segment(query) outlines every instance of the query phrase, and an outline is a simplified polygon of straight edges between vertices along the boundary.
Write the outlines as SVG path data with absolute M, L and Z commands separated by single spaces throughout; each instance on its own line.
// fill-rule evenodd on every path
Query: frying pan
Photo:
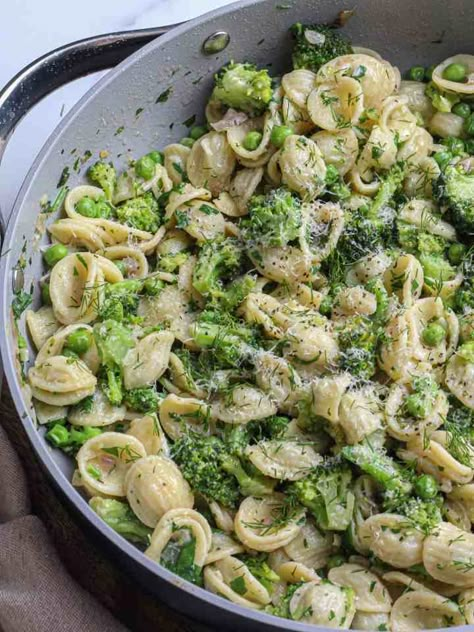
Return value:
M 1 350 L 4 371 L 18 414 L 36 455 L 67 503 L 101 546 L 127 571 L 129 578 L 175 609 L 198 620 L 231 630 L 276 630 L 315 631 L 315 626 L 279 619 L 263 613 L 242 608 L 181 579 L 150 560 L 101 521 L 70 483 L 72 464 L 62 453 L 51 449 L 35 426 L 27 396 L 23 389 L 17 356 L 16 332 L 10 308 L 16 291 L 34 287 L 33 308 L 41 303 L 36 280 L 44 273 L 40 247 L 45 235 L 38 223 L 39 201 L 45 193 L 53 198 L 65 166 L 69 172 L 68 185 L 73 186 L 83 182 L 89 154 L 96 160 L 100 151 L 106 150 L 118 166 L 126 164 L 127 157 L 140 155 L 187 135 L 184 123 L 195 114 L 199 123 L 211 87 L 213 74 L 228 60 L 250 60 L 262 65 L 271 63 L 270 72 L 274 75 L 288 69 L 291 43 L 287 28 L 294 22 L 332 22 L 340 10 L 355 7 L 333 0 L 251 0 L 238 2 L 173 29 L 153 29 L 100 36 L 68 45 L 40 58 L 15 77 L 0 95 L 0 157 L 13 130 L 27 110 L 47 94 L 66 82 L 94 71 L 115 66 L 71 111 L 49 139 L 31 167 L 12 210 L 5 233 L 0 268 L 0 329 L 4 334 Z M 404 70 L 414 63 L 428 65 L 459 52 L 472 52 L 472 27 L 474 23 L 474 2 L 470 0 L 419 0 L 415 2 L 384 0 L 359 0 L 345 30 L 353 42 L 373 48 Z M 56 219 L 55 214 L 43 216 L 49 223 Z M 20 320 L 19 331 L 24 334 L 24 323 Z M 468 630 L 468 625 L 451 630 Z

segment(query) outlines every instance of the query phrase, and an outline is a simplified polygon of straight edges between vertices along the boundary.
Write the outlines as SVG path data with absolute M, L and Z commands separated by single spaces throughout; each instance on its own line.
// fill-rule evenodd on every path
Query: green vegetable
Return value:
M 412 526 L 426 535 L 432 533 L 442 520 L 442 515 L 439 506 L 431 500 L 426 502 L 418 498 L 411 498 L 396 507 L 396 512 L 407 517 Z
M 444 79 L 455 82 L 465 82 L 467 70 L 465 65 L 458 63 L 452 63 L 445 67 L 442 74 Z
M 338 334 L 338 340 L 341 353 L 341 368 L 360 378 L 367 379 L 373 376 L 376 370 L 376 355 L 378 339 L 378 334 L 372 318 L 361 316 L 355 316 L 345 320 Z
M 346 563 L 346 559 L 344 555 L 340 554 L 335 554 L 328 558 L 327 567 L 329 569 L 336 568 L 340 566 L 345 563 Z
M 223 287 L 218 296 L 219 305 L 226 311 L 232 313 L 245 299 L 248 295 L 256 286 L 256 279 L 250 275 L 246 275 L 230 282 L 224 289 Z
M 91 343 L 91 336 L 88 330 L 84 329 L 76 329 L 75 331 L 68 335 L 65 341 L 65 348 L 69 349 L 78 355 L 82 355 L 89 350 Z
M 190 138 L 194 139 L 192 140 L 197 140 L 207 133 L 208 131 L 207 127 L 203 125 L 199 125 L 201 126 L 196 126 L 192 127 L 189 133 Z
M 53 267 L 62 259 L 68 255 L 68 250 L 65 245 L 58 243 L 49 247 L 44 253 L 44 258 L 49 267 Z
M 461 161 L 455 164 L 448 164 L 441 173 L 434 186 L 436 196 L 440 203 L 448 207 L 450 211 L 452 222 L 461 235 L 467 234 L 474 235 L 474 173 L 466 170 L 465 164 Z
M 439 487 L 438 483 L 434 477 L 428 474 L 424 474 L 416 478 L 414 485 L 414 491 L 417 496 L 424 500 L 430 500 L 436 498 L 439 492 Z
M 129 408 L 140 413 L 155 412 L 157 411 L 160 399 L 159 395 L 153 387 L 141 387 L 125 391 L 124 394 L 123 403 Z
M 139 293 L 144 287 L 142 280 L 132 279 L 128 279 L 120 282 L 105 285 L 103 299 L 98 306 L 98 311 L 99 317 L 103 320 L 110 320 L 129 322 L 134 323 L 138 317 L 136 315 L 139 302 Z
M 263 475 L 256 469 L 251 475 L 245 470 L 239 458 L 230 454 L 220 456 L 221 464 L 222 469 L 229 474 L 233 475 L 237 480 L 240 492 L 244 496 L 251 496 L 260 497 L 266 495 L 271 494 L 276 484 L 276 480 L 267 477 Z
M 161 565 L 186 580 L 198 585 L 202 585 L 202 568 L 194 564 L 196 544 L 196 540 L 190 529 L 179 528 L 168 542 L 161 554 L 160 559 Z
M 325 530 L 344 531 L 348 526 L 351 520 L 354 506 L 354 496 L 350 488 L 352 477 L 350 468 L 338 459 L 329 460 L 324 464 L 313 469 L 306 477 L 291 484 L 288 489 L 288 494 L 296 496 L 297 500 L 311 511 L 319 527 Z
M 252 344 L 254 341 L 254 332 L 248 327 L 236 320 L 230 315 L 223 320 L 219 318 L 215 323 L 214 319 L 204 312 L 191 329 L 194 341 L 198 347 L 210 350 L 214 358 L 219 366 L 228 367 L 239 367 L 251 358 L 254 352 Z
M 474 363 L 474 340 L 469 340 L 471 341 L 466 342 L 460 346 L 457 350 L 457 355 L 465 360 L 470 363 Z
M 451 265 L 448 260 L 441 255 L 437 254 L 429 254 L 421 253 L 418 257 L 423 269 L 425 283 L 434 288 L 438 287 L 441 284 L 454 278 L 456 274 L 456 270 Z
M 215 76 L 215 86 L 211 98 L 218 101 L 231 108 L 253 114 L 260 114 L 266 109 L 272 97 L 272 81 L 266 69 L 259 70 L 252 64 L 231 62 L 222 68 Z
M 86 196 L 79 200 L 79 201 L 76 205 L 75 210 L 80 214 L 86 217 L 93 218 L 97 217 L 97 211 L 95 201 L 91 198 Z
M 446 333 L 445 328 L 440 324 L 435 322 L 426 326 L 422 332 L 422 339 L 425 345 L 431 347 L 435 347 L 439 345 L 446 337 Z
M 74 426 L 65 423 L 65 420 L 56 420 L 47 425 L 47 430 L 45 437 L 53 446 L 59 448 L 67 454 L 75 454 L 80 447 L 88 440 L 102 433 L 102 428 L 88 426 L 84 427 L 78 426 Z
M 59 447 L 69 444 L 69 433 L 67 429 L 64 425 L 56 424 L 46 433 L 46 437 L 54 446 Z
M 161 221 L 159 206 L 157 201 L 151 192 L 148 192 L 143 195 L 132 198 L 117 207 L 116 211 L 118 220 L 123 223 L 128 225 L 136 229 L 154 233 L 158 231 Z
M 240 266 L 242 258 L 242 252 L 236 240 L 228 238 L 223 241 L 206 242 L 201 248 L 198 257 L 193 273 L 193 287 L 204 296 L 208 295 L 219 296 L 222 292 L 222 283 L 223 279 L 227 278 L 238 270 Z
M 471 113 L 471 109 L 468 103 L 461 102 L 456 104 L 452 107 L 452 112 L 458 116 L 459 116 L 465 119 L 469 117 Z
M 117 181 L 117 177 L 115 169 L 111 163 L 107 163 L 99 161 L 89 168 L 87 174 L 91 182 L 102 188 L 108 201 L 112 201 Z
M 154 150 L 154 151 L 148 153 L 147 156 L 152 159 L 155 164 L 160 164 L 161 166 L 164 162 L 164 159 L 163 154 L 159 151 Z
M 251 198 L 248 206 L 250 214 L 241 221 L 241 226 L 244 238 L 250 245 L 270 246 L 284 246 L 298 238 L 302 221 L 301 212 L 301 202 L 295 195 L 283 188 L 279 188 L 265 195 L 258 195 Z
M 426 69 L 425 74 L 425 81 L 429 82 L 432 80 L 432 76 L 434 69 L 437 66 L 435 65 L 431 65 Z
M 452 160 L 453 156 L 449 151 L 439 151 L 435 153 L 433 157 L 441 169 L 444 169 L 448 163 Z
M 50 287 L 50 283 L 42 283 L 41 286 L 41 294 L 42 304 L 45 305 L 51 305 Z
M 431 80 L 427 85 L 425 92 L 426 96 L 430 99 L 434 108 L 441 112 L 451 112 L 453 106 L 459 102 L 460 98 L 457 94 L 445 92 L 437 88 Z
M 430 377 L 417 377 L 413 379 L 411 386 L 412 392 L 406 399 L 404 404 L 407 414 L 415 418 L 424 419 L 428 417 L 432 412 L 436 397 L 439 391 L 439 388 L 435 381 Z
M 261 142 L 263 136 L 261 132 L 255 130 L 247 133 L 243 140 L 243 146 L 245 150 L 252 151 L 257 149 Z
M 135 171 L 136 175 L 146 180 L 150 180 L 155 174 L 156 164 L 152 157 L 148 155 L 145 155 L 135 162 Z
M 465 142 L 466 151 L 470 156 L 474 155 L 474 138 L 468 138 L 470 139 L 466 139 Z
M 194 144 L 195 140 L 189 137 L 184 137 L 180 140 L 180 144 L 186 147 L 191 148 Z
M 463 154 L 465 150 L 465 146 L 463 140 L 459 138 L 453 136 L 449 136 L 442 140 L 442 144 L 446 146 L 451 154 L 455 156 L 458 155 Z
M 351 44 L 336 30 L 326 25 L 310 24 L 304 25 L 300 23 L 295 23 L 290 29 L 294 39 L 294 44 L 292 58 L 294 68 L 306 68 L 316 73 L 321 66 L 339 56 L 354 53 Z
M 130 330 L 120 323 L 113 320 L 107 320 L 94 326 L 94 337 L 103 369 L 103 389 L 110 402 L 114 405 L 121 405 L 123 397 L 122 376 L 122 366 L 123 360 L 128 351 L 135 345 L 135 343 Z
M 275 147 L 279 148 L 283 145 L 286 138 L 294 133 L 292 129 L 285 125 L 275 125 L 272 129 L 270 138 L 271 142 Z
M 94 511 L 98 514 L 100 518 L 114 530 L 128 540 L 135 543 L 145 546 L 149 545 L 153 530 L 140 522 L 131 509 L 128 503 L 119 501 L 114 499 L 98 497 L 97 496 L 90 499 L 89 504 Z
M 463 275 L 463 281 L 461 285 L 455 293 L 454 310 L 462 314 L 467 313 L 474 309 L 474 248 L 470 248 L 464 255 L 460 269 Z
M 408 78 L 413 81 L 417 81 L 420 82 L 424 81 L 425 73 L 425 68 L 422 66 L 414 66 L 412 67 L 411 67 L 408 73 Z
M 459 243 L 453 243 L 449 248 L 448 253 L 448 257 L 451 264 L 456 266 L 462 263 L 463 260 L 466 253 L 466 248 L 463 244 Z
M 260 554 L 255 556 L 244 555 L 240 555 L 239 558 L 247 567 L 254 577 L 272 594 L 276 584 L 280 582 L 281 580 L 280 576 L 271 569 L 267 562 L 268 556 L 265 554 Z
M 464 129 L 465 133 L 469 136 L 474 136 L 474 113 L 472 113 L 467 117 L 465 118 L 464 125 Z
M 126 275 L 127 271 L 127 267 L 124 261 L 122 260 L 114 260 L 114 263 L 116 266 L 124 276 Z

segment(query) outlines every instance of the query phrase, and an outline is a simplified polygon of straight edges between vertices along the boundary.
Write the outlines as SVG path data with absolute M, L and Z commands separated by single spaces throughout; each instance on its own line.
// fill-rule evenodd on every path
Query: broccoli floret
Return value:
M 398 241 L 401 247 L 405 252 L 418 254 L 419 253 L 430 255 L 442 255 L 449 244 L 443 238 L 422 230 L 418 226 L 402 221 L 397 221 L 397 225 Z
M 453 224 L 461 235 L 474 235 L 474 172 L 468 171 L 464 161 L 460 161 L 455 164 L 448 163 L 435 182 L 434 187 L 435 194 L 439 202 L 449 208 Z
M 351 195 L 351 191 L 350 189 L 334 165 L 328 164 L 326 172 L 326 187 L 325 192 L 329 200 L 343 201 L 348 199 Z
M 471 248 L 465 255 L 461 265 L 461 271 L 463 275 L 463 281 L 461 285 L 457 290 L 455 294 L 454 307 L 455 311 L 464 314 L 474 310 L 474 248 Z
M 152 233 L 156 233 L 160 225 L 161 220 L 158 203 L 151 191 L 144 194 L 127 200 L 116 208 L 117 217 L 120 222 L 136 229 Z
M 432 377 L 428 376 L 424 377 L 418 377 L 414 378 L 411 385 L 412 391 L 405 401 L 404 408 L 407 415 L 415 418 L 424 419 L 430 415 L 433 409 L 434 404 L 439 391 L 439 387 Z
M 435 109 L 441 112 L 451 112 L 453 106 L 461 100 L 458 94 L 445 92 L 439 89 L 433 82 L 429 82 L 425 89 L 425 95 L 430 99 L 432 104 Z
M 160 559 L 161 565 L 186 580 L 200 586 L 202 585 L 202 567 L 197 566 L 194 562 L 195 558 L 196 543 L 196 539 L 190 529 L 179 529 L 168 542 L 161 554 Z
M 376 357 L 378 338 L 377 330 L 374 325 L 374 321 L 366 317 L 359 315 L 345 320 L 338 334 L 338 340 L 341 353 L 341 368 L 362 379 L 368 379 L 373 376 L 376 370 Z
M 268 557 L 265 553 L 254 556 L 244 555 L 239 555 L 238 559 L 244 563 L 255 578 L 267 589 L 270 594 L 273 592 L 275 585 L 281 581 L 280 576 L 271 569 L 267 562 Z
M 106 284 L 102 300 L 99 306 L 98 313 L 100 320 L 114 320 L 120 322 L 135 322 L 137 318 L 136 314 L 139 302 L 139 295 L 144 283 L 140 280 L 130 279 L 124 281 L 111 284 Z
M 94 497 L 90 499 L 89 504 L 94 511 L 115 531 L 130 541 L 148 547 L 153 530 L 139 521 L 127 503 L 116 500 L 99 497 Z
M 125 391 L 123 401 L 125 405 L 133 410 L 141 413 L 152 412 L 156 412 L 160 401 L 160 397 L 156 390 L 152 387 L 141 387 Z
M 378 326 L 386 323 L 388 317 L 389 307 L 389 296 L 381 278 L 373 278 L 366 284 L 366 288 L 369 292 L 373 293 L 376 299 L 377 308 L 375 312 L 372 316 L 372 321 Z
M 108 201 L 111 202 L 113 197 L 116 185 L 117 179 L 116 171 L 112 164 L 113 163 L 106 163 L 102 161 L 98 161 L 88 169 L 87 174 L 91 182 L 102 188 Z
M 455 277 L 456 273 L 455 269 L 443 255 L 433 255 L 421 253 L 418 257 L 423 269 L 425 283 L 431 287 L 435 288 L 445 282 L 451 280 Z
M 165 255 L 160 257 L 157 263 L 160 270 L 171 273 L 175 272 L 181 265 L 185 263 L 189 256 L 189 253 L 185 251 L 182 251 L 177 253 Z
M 215 86 L 212 93 L 211 100 L 216 100 L 229 107 L 253 115 L 261 114 L 267 107 L 272 97 L 272 80 L 266 69 L 258 70 L 255 65 L 247 63 L 237 63 L 231 62 L 222 68 L 215 76 Z
M 294 69 L 305 68 L 317 72 L 322 65 L 341 55 L 352 54 L 353 50 L 350 42 L 341 36 L 339 32 L 327 25 L 310 24 L 306 25 L 299 23 L 295 23 L 290 30 L 295 40 L 292 57 L 293 65 Z
M 351 469 L 337 458 L 313 469 L 306 477 L 291 484 L 287 489 L 290 496 L 295 495 L 298 501 L 311 511 L 319 527 L 326 530 L 344 531 L 348 526 L 352 517 L 354 505 L 354 496 L 350 488 L 352 478 Z
M 282 416 L 275 415 L 265 419 L 251 422 L 247 424 L 234 426 L 228 425 L 224 428 L 224 440 L 230 454 L 240 457 L 244 455 L 245 448 L 250 444 L 254 444 L 266 439 L 276 439 L 282 437 L 287 428 L 289 423 L 289 418 Z
M 114 405 L 120 405 L 123 399 L 122 368 L 123 359 L 127 353 L 135 344 L 130 330 L 120 323 L 113 320 L 107 320 L 101 323 L 97 323 L 94 327 L 94 338 L 98 351 L 102 367 L 102 372 L 100 376 L 101 385 L 109 401 Z
M 266 606 L 265 611 L 268 613 L 281 618 L 292 619 L 290 612 L 289 605 L 294 594 L 305 582 L 299 582 L 297 583 L 287 584 L 285 593 L 280 597 L 276 605 L 272 605 Z
M 245 240 L 252 245 L 258 245 L 266 247 L 279 246 L 284 246 L 298 238 L 302 224 L 301 203 L 297 197 L 284 188 L 279 188 L 265 195 L 256 195 L 251 198 L 248 206 L 249 215 L 241 222 L 241 226 Z
M 433 531 L 442 520 L 442 514 L 439 506 L 434 501 L 426 502 L 418 498 L 410 498 L 405 502 L 393 508 L 398 513 L 407 517 L 412 526 L 416 529 L 428 535 Z
M 222 309 L 228 312 L 232 312 L 240 305 L 256 286 L 256 279 L 248 274 L 231 282 L 219 293 L 218 302 Z
M 360 468 L 364 472 L 368 474 L 384 488 L 386 492 L 387 503 L 394 502 L 398 502 L 402 499 L 408 497 L 412 490 L 412 485 L 406 472 L 389 456 L 383 452 L 372 448 L 367 444 L 358 444 L 350 446 L 344 446 L 341 451 L 343 457 Z
M 46 425 L 47 430 L 45 437 L 53 446 L 60 449 L 67 454 L 72 455 L 76 454 L 79 449 L 85 442 L 93 437 L 98 435 L 102 432 L 101 428 L 89 426 L 82 427 L 80 426 L 74 426 L 65 422 L 65 420 L 55 420 Z
M 406 165 L 402 162 L 397 162 L 390 168 L 382 179 L 381 183 L 376 195 L 369 207 L 367 217 L 376 223 L 386 224 L 387 206 L 390 210 L 392 199 L 402 185 L 406 174 Z M 389 211 L 389 215 L 393 215 L 393 211 Z
M 276 484 L 276 480 L 264 476 L 254 468 L 252 473 L 250 474 L 245 470 L 242 463 L 238 457 L 228 454 L 221 456 L 221 466 L 224 471 L 234 476 L 237 480 L 240 492 L 244 496 L 251 496 L 262 497 L 260 496 L 271 494 Z M 252 469 L 251 465 L 248 463 L 247 468 Z
M 222 293 L 222 279 L 237 271 L 241 263 L 241 251 L 235 239 L 226 239 L 221 242 L 207 242 L 201 247 L 193 273 L 193 285 L 196 290 L 205 296 L 209 295 L 218 296 Z

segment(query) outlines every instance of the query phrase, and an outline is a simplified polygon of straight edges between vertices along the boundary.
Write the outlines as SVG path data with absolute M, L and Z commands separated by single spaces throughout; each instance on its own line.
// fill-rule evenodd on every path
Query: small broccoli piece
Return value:
M 202 567 L 197 566 L 194 562 L 196 545 L 196 539 L 193 535 L 191 529 L 179 529 L 174 533 L 174 537 L 170 539 L 161 554 L 160 559 L 161 565 L 186 580 L 201 587 L 202 583 Z
M 139 299 L 139 293 L 143 286 L 142 280 L 129 279 L 124 281 L 111 284 L 106 284 L 102 300 L 98 308 L 98 315 L 101 320 L 114 320 L 120 322 L 126 321 L 135 322 Z
M 360 315 L 346 319 L 338 334 L 338 340 L 341 353 L 341 368 L 348 371 L 352 374 L 363 379 L 368 379 L 374 375 L 376 370 L 376 359 L 378 336 L 374 321 L 366 317 Z
M 237 271 L 241 263 L 241 250 L 238 246 L 235 239 L 225 239 L 224 241 L 218 242 L 207 242 L 201 247 L 193 273 L 193 287 L 204 296 L 208 295 L 217 296 L 222 295 L 222 279 Z
M 110 402 L 114 405 L 120 405 L 123 398 L 122 373 L 122 366 L 123 360 L 128 351 L 135 345 L 135 343 L 130 330 L 120 323 L 113 320 L 107 320 L 101 323 L 97 323 L 94 327 L 94 338 L 98 351 L 102 367 L 102 375 L 101 384 L 106 395 Z
M 247 446 L 266 439 L 276 439 L 282 437 L 287 428 L 289 423 L 289 418 L 282 416 L 275 415 L 268 418 L 257 421 L 253 421 L 247 424 L 234 426 L 228 425 L 224 428 L 224 440 L 230 454 L 235 456 L 242 457 Z
M 276 605 L 270 605 L 266 606 L 265 611 L 268 613 L 281 618 L 292 619 L 290 612 L 289 605 L 294 594 L 300 587 L 304 585 L 304 582 L 299 582 L 297 583 L 287 584 L 285 592 L 283 595 L 281 595 Z
M 387 491 L 387 500 L 393 499 L 393 502 L 398 502 L 400 499 L 408 497 L 412 490 L 412 485 L 407 474 L 403 470 L 391 457 L 381 451 L 375 450 L 367 444 L 359 444 L 350 446 L 344 446 L 341 451 L 342 456 L 350 462 L 357 466 L 364 472 L 368 474 L 382 486 Z
M 325 192 L 330 200 L 342 201 L 348 199 L 351 195 L 350 189 L 334 165 L 328 164 L 326 172 L 326 187 Z
M 238 457 L 229 454 L 225 455 L 221 455 L 221 466 L 224 471 L 234 476 L 237 480 L 240 492 L 244 496 L 253 496 L 260 497 L 266 495 L 271 494 L 276 484 L 276 480 L 268 478 L 261 474 L 256 469 L 251 475 L 246 471 Z
M 426 502 L 418 498 L 411 498 L 395 508 L 396 512 L 407 517 L 408 520 L 414 528 L 428 535 L 433 531 L 442 520 L 442 514 L 439 506 L 434 501 Z
M 383 325 L 387 321 L 389 309 L 389 298 L 388 293 L 381 279 L 379 278 L 373 278 L 366 285 L 367 290 L 375 295 L 377 306 L 376 311 L 372 316 L 372 321 L 377 325 Z
M 99 497 L 94 497 L 90 499 L 89 504 L 94 511 L 98 514 L 100 518 L 114 530 L 128 540 L 135 543 L 145 546 L 149 545 L 151 536 L 153 529 L 149 528 L 139 521 L 127 503 L 112 499 Z
M 255 578 L 267 589 L 270 594 L 273 592 L 275 585 L 281 581 L 280 576 L 271 569 L 267 562 L 268 555 L 263 553 L 255 556 L 243 555 L 239 555 L 238 559 L 244 563 Z
M 393 217 L 393 211 L 391 205 L 393 198 L 402 186 L 406 173 L 406 165 L 402 162 L 397 162 L 388 170 L 382 180 L 379 188 L 372 202 L 369 207 L 367 214 L 367 218 L 378 224 L 385 224 L 387 212 L 390 217 Z
M 469 467 L 474 466 L 474 410 L 469 409 L 453 396 L 451 396 L 449 410 L 444 425 L 447 435 L 447 441 L 446 446 L 451 455 L 461 463 Z
M 217 436 L 205 436 L 190 432 L 181 436 L 174 444 L 171 450 L 173 458 L 181 470 L 183 475 L 193 489 L 199 492 L 206 498 L 217 501 L 226 507 L 235 507 L 238 503 L 240 497 L 238 484 L 234 476 L 221 469 L 221 457 L 228 454 L 224 444 Z
M 354 496 L 350 488 L 352 478 L 351 469 L 337 458 L 313 469 L 306 477 L 291 484 L 288 488 L 289 496 L 296 496 L 297 500 L 311 511 L 319 527 L 326 530 L 344 531 L 348 526 L 352 517 L 354 505 Z
M 412 391 L 405 400 L 404 407 L 407 415 L 421 419 L 428 417 L 431 413 L 437 396 L 439 391 L 439 387 L 432 377 L 427 376 L 425 377 L 418 377 L 414 378 L 411 385 Z
M 141 387 L 125 391 L 124 394 L 123 402 L 128 408 L 141 413 L 152 412 L 156 412 L 160 400 L 160 396 L 153 387 Z
M 401 247 L 404 251 L 409 253 L 431 255 L 436 256 L 443 255 L 449 243 L 441 237 L 434 235 L 421 229 L 417 226 L 400 220 L 397 223 L 398 241 Z
M 474 310 L 474 248 L 471 248 L 464 256 L 461 266 L 461 271 L 463 275 L 463 281 L 461 285 L 455 293 L 454 310 L 462 314 L 467 314 L 473 310 Z
M 321 66 L 335 58 L 342 55 L 351 54 L 353 50 L 350 42 L 341 36 L 339 32 L 327 25 L 310 24 L 306 25 L 299 23 L 295 23 L 290 29 L 295 41 L 292 56 L 293 66 L 295 69 L 304 68 L 317 72 Z
M 433 82 L 429 82 L 425 89 L 425 95 L 430 99 L 432 104 L 435 109 L 441 112 L 451 112 L 453 106 L 461 100 L 458 94 L 445 92 L 439 89 Z
M 433 255 L 421 253 L 418 257 L 423 269 L 424 275 L 424 280 L 426 284 L 434 288 L 438 287 L 445 282 L 453 279 L 456 275 L 456 270 L 443 255 Z
M 245 240 L 252 245 L 265 247 L 284 246 L 297 239 L 299 235 L 302 223 L 301 208 L 301 202 L 295 195 L 283 188 L 279 188 L 265 195 L 256 195 L 251 198 L 248 206 L 250 214 L 241 222 L 241 226 Z
M 272 96 L 272 80 L 266 69 L 258 70 L 255 65 L 247 63 L 237 63 L 231 62 L 222 68 L 215 76 L 215 86 L 212 93 L 211 100 L 216 100 L 229 107 L 253 115 L 261 114 L 267 108 Z
M 129 199 L 117 207 L 116 210 L 118 221 L 139 230 L 146 231 L 152 233 L 156 233 L 161 223 L 161 219 L 158 202 L 150 191 L 145 194 Z
M 461 235 L 474 235 L 474 172 L 469 171 L 464 161 L 461 160 L 455 164 L 448 163 L 434 184 L 434 192 L 439 202 L 443 205 L 449 208 L 453 224 Z
M 218 301 L 222 309 L 229 312 L 233 312 L 245 299 L 252 291 L 256 285 L 256 279 L 248 274 L 233 281 L 232 281 L 223 289 L 219 295 Z
M 88 169 L 87 174 L 91 182 L 102 188 L 108 201 L 112 201 L 117 181 L 116 171 L 112 164 L 113 163 L 106 163 L 102 161 L 98 161 Z
M 185 251 L 182 251 L 177 253 L 165 255 L 160 257 L 157 263 L 160 270 L 171 273 L 175 272 L 179 267 L 185 263 L 189 256 L 189 253 Z
M 85 442 L 93 437 L 98 435 L 102 432 L 101 428 L 89 426 L 84 427 L 78 426 L 73 426 L 65 422 L 65 420 L 55 420 L 46 425 L 47 431 L 44 437 L 54 446 L 60 449 L 67 454 L 72 455 L 76 454 L 79 449 Z

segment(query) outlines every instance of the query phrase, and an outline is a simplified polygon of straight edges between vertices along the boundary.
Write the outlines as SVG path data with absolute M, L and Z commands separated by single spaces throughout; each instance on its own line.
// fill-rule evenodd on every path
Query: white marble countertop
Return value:
M 78 39 L 98 34 L 129 29 L 144 28 L 177 23 L 194 17 L 221 6 L 229 4 L 232 0 L 133 0 L 102 0 L 98 3 L 94 0 L 82 0 L 78 2 L 66 2 L 62 0 L 17 0 L 4 5 L 0 25 L 0 39 L 2 46 L 0 69 L 0 87 L 5 84 L 26 65 L 41 55 L 59 46 Z M 0 207 L 5 215 L 11 209 L 20 186 L 34 158 L 61 118 L 101 75 L 94 75 L 77 81 L 58 90 L 40 103 L 21 123 L 9 143 L 0 168 Z

